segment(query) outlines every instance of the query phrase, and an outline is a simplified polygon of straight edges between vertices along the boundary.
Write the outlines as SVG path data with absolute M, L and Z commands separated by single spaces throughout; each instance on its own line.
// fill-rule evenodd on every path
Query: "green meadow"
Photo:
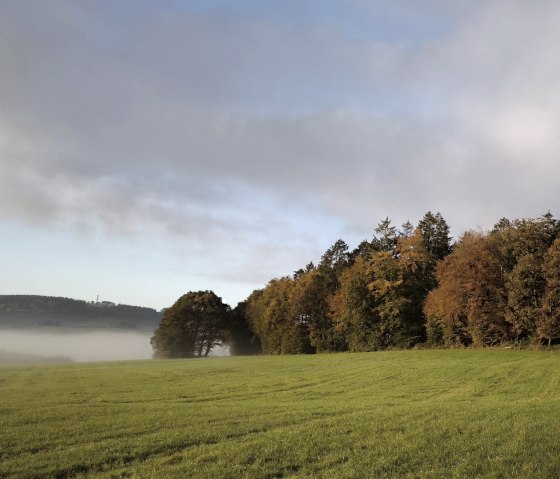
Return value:
M 415 478 L 512 477 L 543 478 L 560 477 L 560 352 L 501 350 L 416 350 L 369 353 L 260 357 L 239 357 L 175 360 L 0 367 L 0 478 L 369 478 Z

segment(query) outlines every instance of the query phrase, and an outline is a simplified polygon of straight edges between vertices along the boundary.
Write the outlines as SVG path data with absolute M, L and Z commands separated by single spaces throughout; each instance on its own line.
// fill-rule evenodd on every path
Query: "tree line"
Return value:
M 264 288 L 255 291 L 233 310 L 212 292 L 193 292 L 181 297 L 174 306 L 166 310 L 152 341 L 156 357 L 206 356 L 216 343 L 231 344 L 232 354 L 290 354 L 344 351 L 369 351 L 393 348 L 408 348 L 420 344 L 432 346 L 489 346 L 507 343 L 550 345 L 560 337 L 560 224 L 549 212 L 536 219 L 502 219 L 488 232 L 466 231 L 453 243 L 447 222 L 440 213 L 427 212 L 414 228 L 409 221 L 397 229 L 388 218 L 377 224 L 372 240 L 365 240 L 352 250 L 343 240 L 337 240 L 322 256 L 317 265 L 310 263 L 290 276 L 272 279 Z
M 32 295 L 0 295 L 0 326 L 28 327 L 41 326 L 74 326 L 135 328 L 152 329 L 157 326 L 161 318 L 161 313 L 151 308 L 121 304 L 90 302 L 63 297 Z

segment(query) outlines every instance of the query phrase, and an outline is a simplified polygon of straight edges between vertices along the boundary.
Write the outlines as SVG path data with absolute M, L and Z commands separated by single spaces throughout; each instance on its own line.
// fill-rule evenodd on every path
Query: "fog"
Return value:
M 41 356 L 46 358 L 63 357 L 79 362 L 122 360 L 136 360 L 152 358 L 152 349 L 149 341 L 154 332 L 150 331 L 89 330 L 82 328 L 41 328 L 32 330 L 18 329 L 0 329 L 0 352 Z M 209 356 L 229 356 L 229 347 L 223 347 L 215 347 Z M 3 358 L 0 354 L 0 363 Z M 14 361 L 12 355 L 10 362 Z
M 149 331 L 119 331 L 97 330 L 45 328 L 46 329 L 28 330 L 19 329 L 7 330 L 0 330 L 0 351 L 38 355 L 47 357 L 56 356 L 64 356 L 80 362 L 92 361 L 119 360 L 148 359 L 152 357 L 152 349 L 149 341 L 154 332 Z

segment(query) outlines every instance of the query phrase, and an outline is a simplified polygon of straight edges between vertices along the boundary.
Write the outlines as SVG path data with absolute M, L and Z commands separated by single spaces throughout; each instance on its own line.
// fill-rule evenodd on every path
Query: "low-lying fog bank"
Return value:
M 59 364 L 71 362 L 75 362 L 71 358 L 63 356 L 45 356 L 33 354 L 16 352 L 11 352 L 0 350 L 0 365 L 25 365 L 48 364 Z
M 93 330 L 81 329 L 44 328 L 35 330 L 15 329 L 0 329 L 0 352 L 34 355 L 49 357 L 67 357 L 75 361 L 83 362 L 88 361 L 123 360 L 148 359 L 152 357 L 152 350 L 150 342 L 153 332 L 147 331 Z
M 35 329 L 0 329 L 0 364 L 21 364 L 63 362 L 67 360 L 81 362 L 123 360 L 139 360 L 152 358 L 152 351 L 150 340 L 153 335 L 152 331 L 99 330 L 80 328 L 52 328 L 46 327 Z M 229 347 L 217 347 L 209 355 L 214 356 L 229 356 Z

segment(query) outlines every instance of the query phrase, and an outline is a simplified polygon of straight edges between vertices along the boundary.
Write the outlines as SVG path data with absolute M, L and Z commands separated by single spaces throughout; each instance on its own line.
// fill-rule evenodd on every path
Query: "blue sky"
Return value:
M 0 4 L 0 226 L 3 248 L 0 294 L 55 294 L 90 300 L 98 295 L 105 300 L 163 308 L 189 290 L 212 289 L 233 306 L 273 277 L 288 274 L 318 257 L 339 237 L 353 246 L 372 235 L 375 225 L 388 215 L 397 226 L 408 219 L 415 224 L 427 210 L 441 211 L 456 235 L 468 228 L 490 228 L 500 217 L 534 217 L 557 207 L 560 146 L 559 35 L 560 6 L 550 0 L 532 4 L 516 0 L 393 2 L 362 1 L 141 1 L 7 0 Z

